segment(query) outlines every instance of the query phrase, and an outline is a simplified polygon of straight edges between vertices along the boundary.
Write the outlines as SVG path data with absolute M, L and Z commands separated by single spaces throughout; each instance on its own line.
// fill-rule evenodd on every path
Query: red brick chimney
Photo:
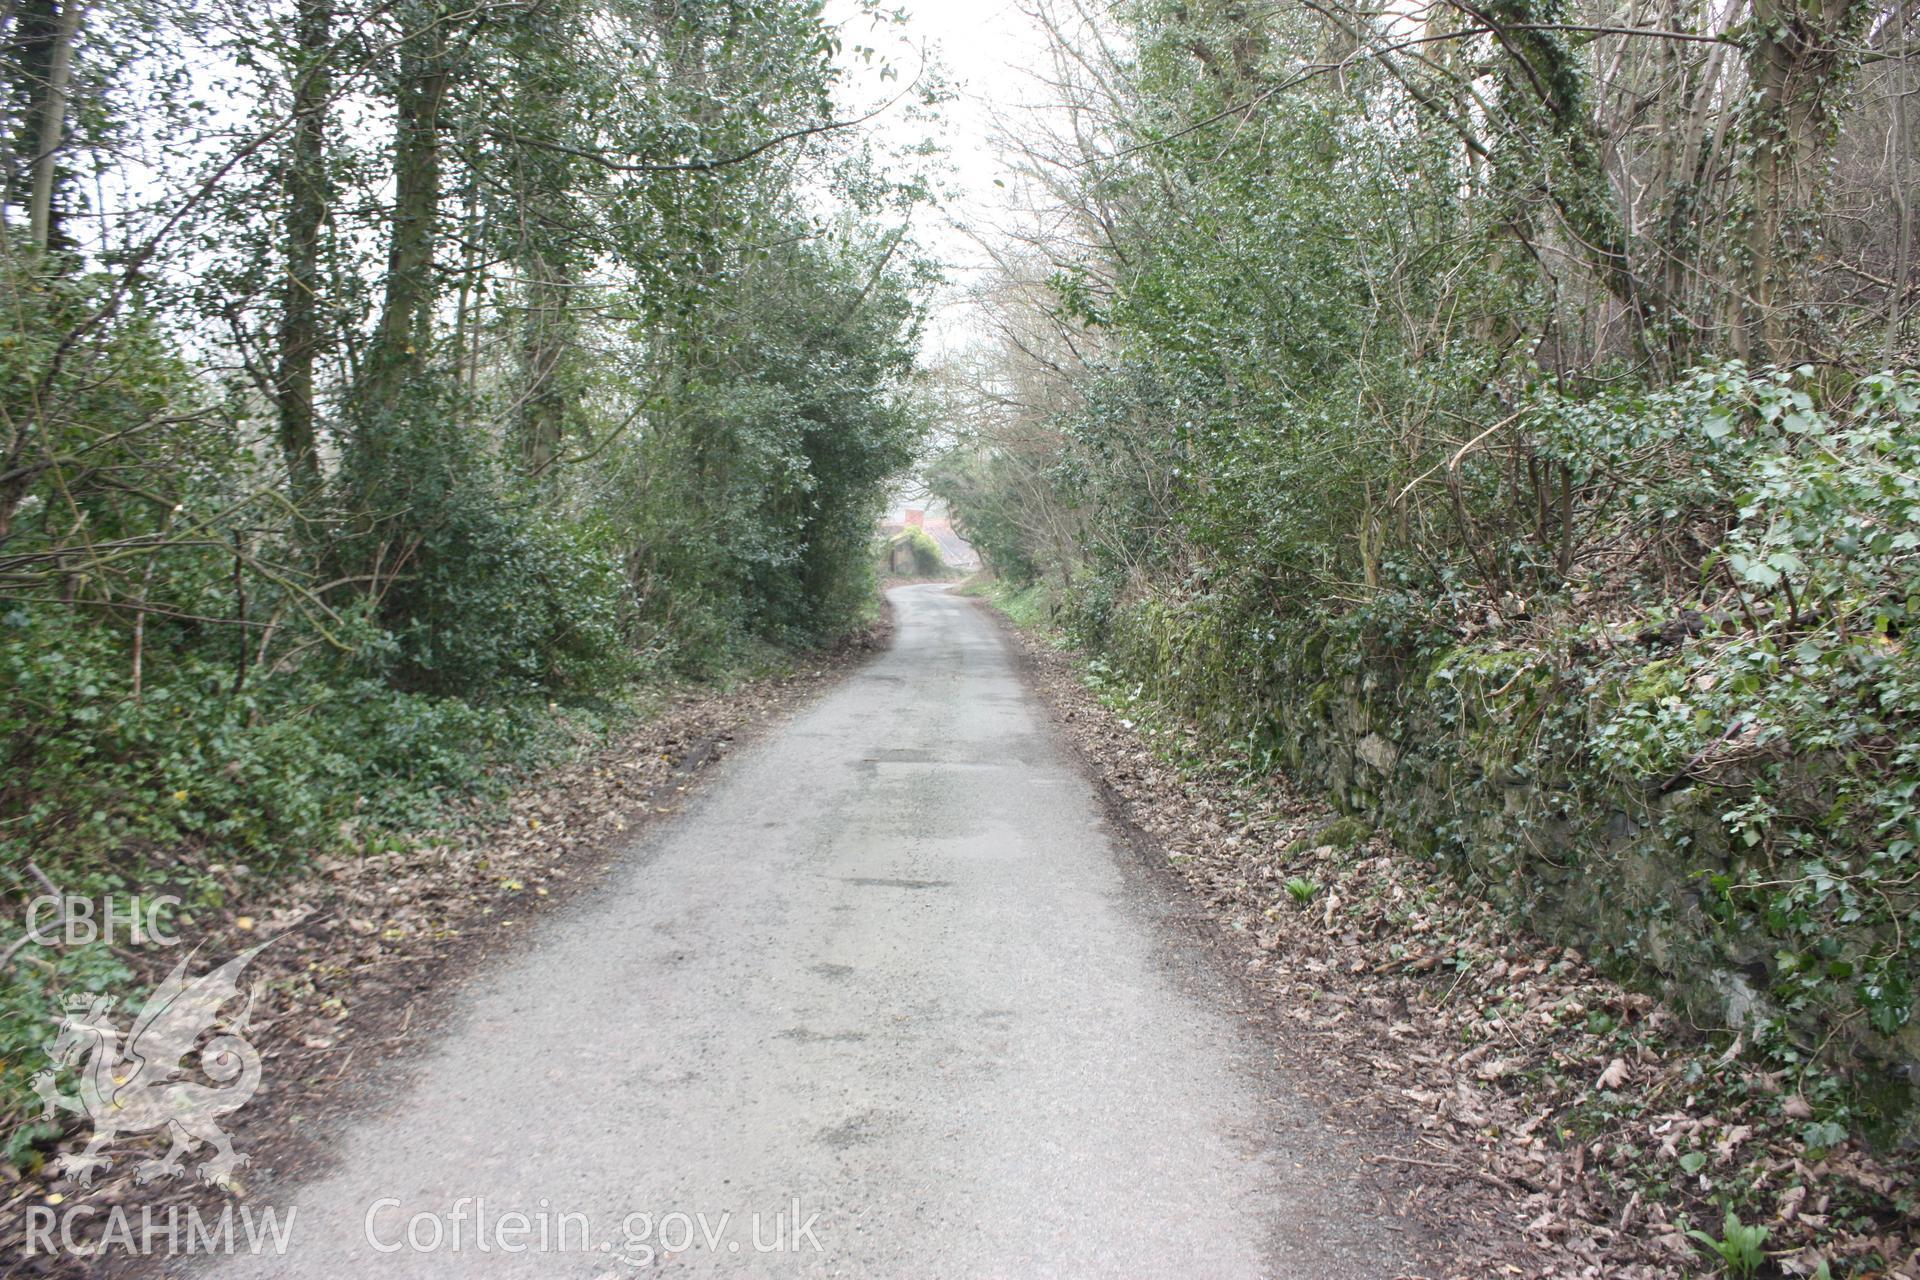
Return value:
M 906 526 L 916 528 L 924 528 L 924 511 L 917 509 L 907 509 L 904 514 Z

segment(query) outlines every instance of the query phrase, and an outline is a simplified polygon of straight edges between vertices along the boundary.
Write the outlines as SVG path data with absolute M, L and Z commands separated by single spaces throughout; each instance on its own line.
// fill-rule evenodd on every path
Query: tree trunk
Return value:
M 515 213 L 519 229 L 514 258 L 522 281 L 518 359 L 519 385 L 514 424 L 520 462 L 527 475 L 543 476 L 560 456 L 572 389 L 569 376 L 580 336 L 573 294 L 579 250 L 571 242 L 572 198 L 584 178 L 570 156 L 529 146 L 517 158 L 514 170 Z M 577 56 L 579 5 L 572 0 L 555 0 L 530 17 L 518 50 L 520 63 L 513 117 L 530 137 L 557 139 L 567 136 L 572 120 L 566 79 Z
M 529 475 L 542 475 L 557 459 L 563 438 L 568 396 L 563 373 L 577 336 L 564 271 L 536 250 L 522 258 L 521 268 L 526 277 L 524 314 L 520 358 L 521 389 L 518 414 L 523 466 Z
M 1635 321 L 1635 340 L 1645 348 L 1648 326 L 1665 315 L 1667 303 L 1656 283 L 1636 274 L 1620 216 L 1618 198 L 1608 174 L 1587 101 L 1587 74 L 1575 50 L 1552 27 L 1564 20 L 1561 0 L 1492 0 L 1483 11 L 1507 57 L 1501 101 L 1521 125 L 1542 128 L 1552 141 L 1540 191 L 1551 204 L 1577 255 L 1586 259 L 1600 283 Z M 1535 163 L 1535 144 L 1529 140 L 1521 150 L 1525 163 Z
M 1737 344 L 1756 358 L 1790 364 L 1804 353 L 1795 321 L 1802 251 L 1794 242 L 1816 211 L 1818 191 L 1814 168 L 1832 127 L 1832 91 L 1854 63 L 1860 33 L 1875 7 L 1860 0 L 1754 0 L 1748 68 L 1751 102 L 1746 140 L 1753 156 L 1747 168 L 1748 201 L 1746 282 L 1743 312 L 1736 326 Z
M 310 495 L 319 480 L 314 407 L 314 369 L 320 341 L 318 308 L 320 236 L 329 208 L 330 188 L 326 173 L 325 132 L 328 125 L 331 78 L 328 63 L 332 16 L 330 0 L 298 0 L 293 105 L 294 130 L 286 182 L 288 201 L 286 278 L 275 391 L 279 418 L 280 442 L 294 496 Z
M 413 28 L 401 48 L 394 155 L 395 202 L 382 309 L 355 399 L 362 414 L 379 414 L 392 408 L 402 388 L 425 366 L 432 339 L 433 305 L 436 293 L 434 266 L 441 170 L 438 119 L 448 82 L 446 17 L 438 4 L 405 6 L 401 15 Z
M 1909 175 L 1912 161 L 1912 141 L 1908 118 L 1908 102 L 1916 91 L 1904 63 L 1894 73 L 1889 142 L 1894 159 L 1892 179 L 1894 209 L 1898 224 L 1895 236 L 1894 269 L 1889 277 L 1895 284 L 1889 292 L 1889 310 L 1885 341 L 1885 363 L 1891 368 L 1899 358 L 1904 296 L 1911 267 L 1913 242 L 1913 211 L 1911 207 Z M 1900 16 L 1900 39 L 1902 47 L 1909 47 L 1909 9 L 1903 6 Z
M 31 189 L 29 205 L 29 235 L 34 248 L 43 252 L 49 248 L 56 227 L 52 204 L 58 154 L 64 139 L 72 55 L 86 7 L 86 0 L 69 0 L 61 9 L 48 60 L 47 75 L 39 101 L 31 169 Z

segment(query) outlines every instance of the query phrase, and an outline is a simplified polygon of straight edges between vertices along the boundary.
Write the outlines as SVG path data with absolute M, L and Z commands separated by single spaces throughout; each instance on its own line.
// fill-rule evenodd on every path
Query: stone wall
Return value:
M 1783 1015 L 1805 1043 L 1825 1043 L 1857 1077 L 1861 1092 L 1908 1141 L 1920 1136 L 1909 1099 L 1920 1074 L 1920 1022 L 1889 1038 L 1869 1031 L 1838 1001 L 1783 1010 L 1772 1001 L 1777 953 L 1805 948 L 1805 940 L 1782 936 L 1752 914 L 1715 910 L 1714 877 L 1735 885 L 1779 874 L 1732 838 L 1720 815 L 1731 805 L 1726 788 L 1601 774 L 1581 746 L 1602 696 L 1526 653 L 1464 648 L 1412 666 L 1324 635 L 1290 636 L 1270 631 L 1254 646 L 1203 609 L 1143 602 L 1124 609 L 1113 620 L 1108 649 L 1130 680 L 1224 738 L 1271 751 L 1301 785 L 1323 791 L 1339 808 L 1388 830 L 1404 851 L 1435 858 L 1554 944 L 1576 947 L 1612 972 L 1684 1008 L 1695 1026 L 1750 1032 L 1759 1020 Z M 1797 762 L 1798 783 L 1817 800 L 1823 783 L 1821 761 Z

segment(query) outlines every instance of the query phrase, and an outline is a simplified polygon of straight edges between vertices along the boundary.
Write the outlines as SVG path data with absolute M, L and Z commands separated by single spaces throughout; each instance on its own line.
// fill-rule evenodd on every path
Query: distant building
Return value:
M 923 506 L 901 507 L 889 512 L 878 528 L 883 539 L 892 537 L 910 527 L 922 529 L 939 546 L 943 560 L 950 568 L 970 572 L 981 568 L 980 554 L 952 527 L 945 505 L 936 500 Z

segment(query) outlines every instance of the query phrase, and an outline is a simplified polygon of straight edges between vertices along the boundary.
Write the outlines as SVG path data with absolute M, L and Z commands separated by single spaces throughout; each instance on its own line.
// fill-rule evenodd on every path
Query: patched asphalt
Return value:
M 217 1276 L 619 1276 L 639 1274 L 920 1277 L 1006 1276 L 1391 1277 L 1404 1271 L 1407 1240 L 1361 1180 L 1359 1156 L 1273 1069 L 1272 1033 L 1221 970 L 1182 901 L 1109 826 L 1092 785 L 1052 735 L 999 630 L 978 606 L 935 584 L 896 588 L 894 646 L 726 765 L 684 813 L 644 835 L 596 892 L 549 916 L 459 993 L 434 1047 L 333 1143 L 330 1170 L 301 1186 L 263 1188 L 250 1207 L 295 1211 L 287 1252 L 223 1260 Z M 364 1053 L 352 1070 L 377 1076 L 384 1064 Z

